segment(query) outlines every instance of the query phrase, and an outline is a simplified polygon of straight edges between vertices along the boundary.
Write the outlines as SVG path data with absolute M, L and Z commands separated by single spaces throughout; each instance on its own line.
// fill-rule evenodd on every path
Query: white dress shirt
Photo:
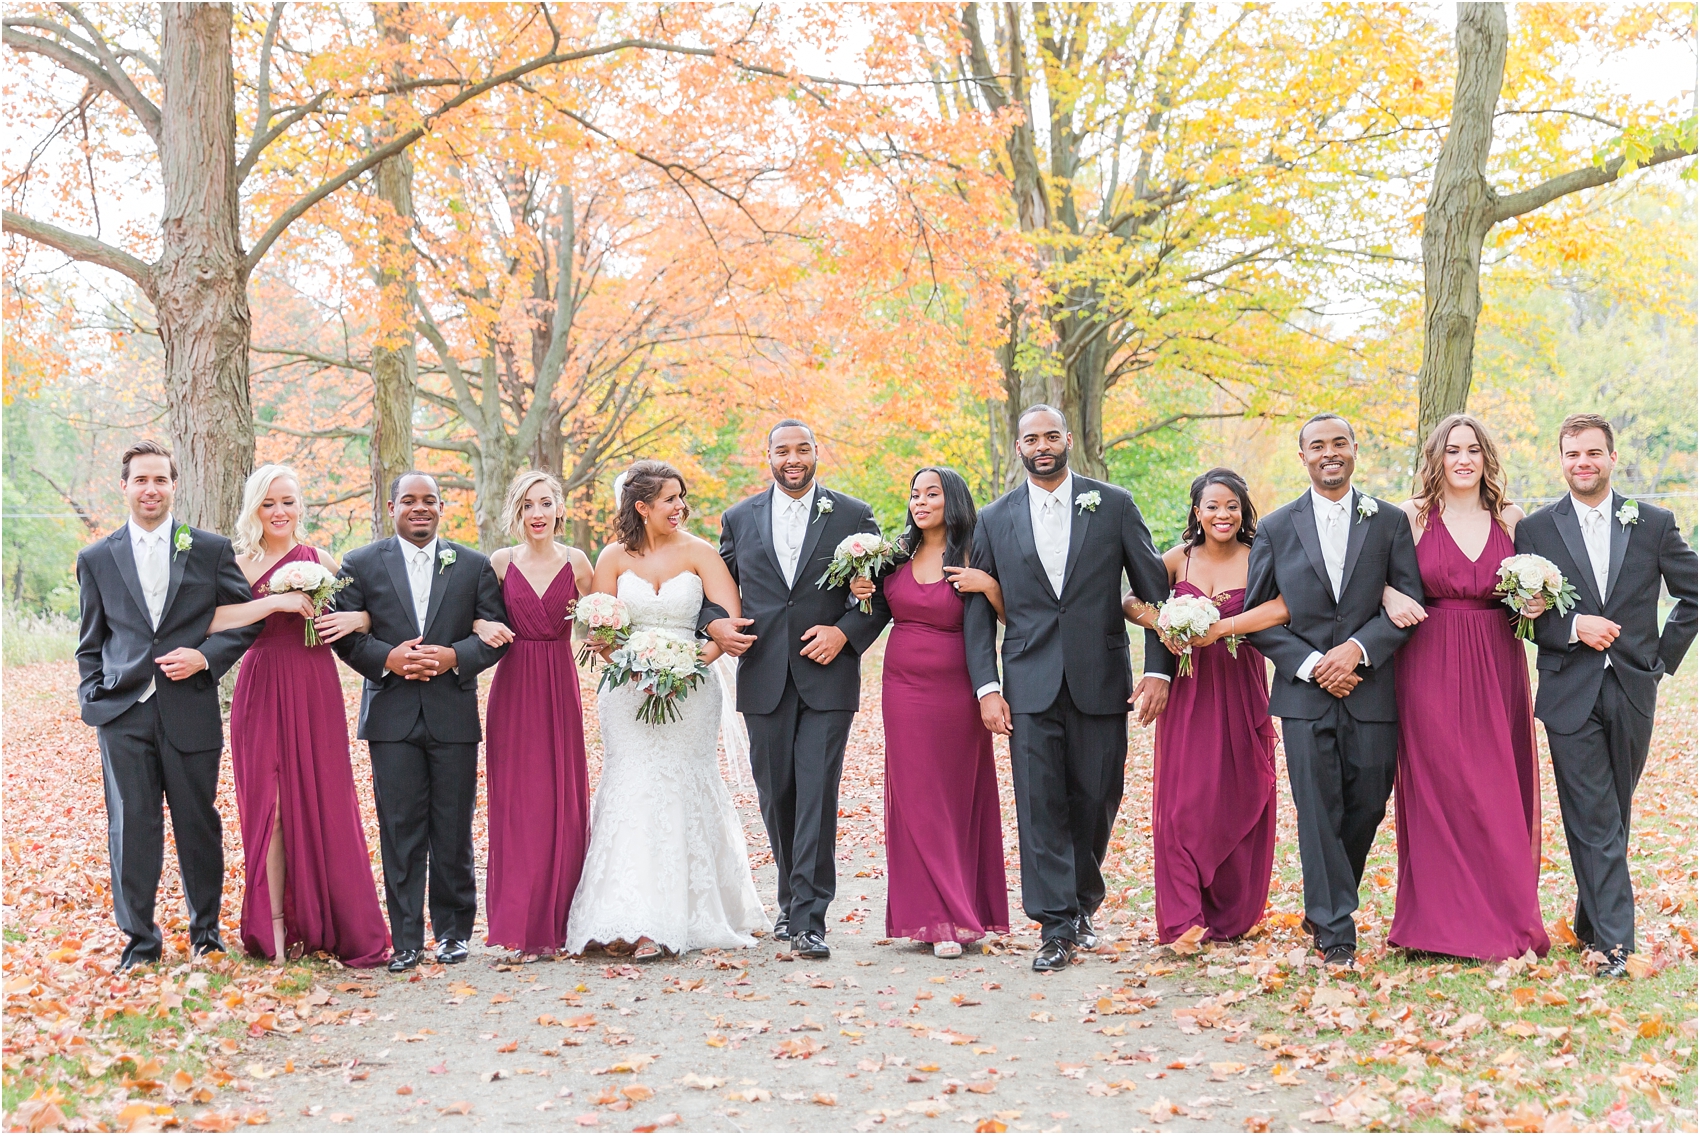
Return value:
M 172 518 L 168 515 L 163 523 L 150 532 L 138 526 L 132 518 L 128 523 L 132 554 L 151 625 L 157 631 L 162 616 L 170 578 L 170 535 L 174 527 Z M 151 680 L 138 701 L 147 701 L 155 693 L 155 682 Z
M 1612 528 L 1611 507 L 1614 497 L 1610 493 L 1596 506 L 1588 506 L 1571 494 L 1571 499 L 1580 527 L 1596 585 L 1596 593 L 1599 597 L 1603 608 L 1609 574 Z M 1580 640 L 1575 627 L 1575 616 L 1572 616 L 1569 640 L 1573 644 Z M 1604 664 L 1610 666 L 1609 655 Z
M 1349 490 L 1340 501 L 1332 501 L 1312 488 L 1310 492 L 1313 514 L 1322 556 L 1334 597 L 1339 602 L 1343 585 L 1343 576 L 1352 520 L 1351 508 L 1353 493 Z M 1322 652 L 1313 651 L 1299 667 L 1295 676 L 1304 681 L 1310 681 L 1315 667 L 1323 658 Z M 1358 645 L 1363 655 L 1363 664 L 1368 662 L 1367 650 L 1354 637 L 1350 641 Z
M 432 583 L 432 574 L 437 568 L 436 561 L 438 538 L 434 537 L 422 547 L 417 547 L 407 540 L 398 538 L 406 565 L 419 633 L 423 635 L 428 612 Z
M 794 586 L 801 553 L 811 518 L 815 492 L 813 484 L 801 498 L 795 498 L 775 484 L 771 490 L 772 538 L 775 554 L 788 587 Z

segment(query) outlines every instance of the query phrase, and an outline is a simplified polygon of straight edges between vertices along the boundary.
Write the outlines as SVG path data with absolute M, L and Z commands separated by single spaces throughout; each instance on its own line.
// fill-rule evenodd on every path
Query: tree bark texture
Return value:
M 250 314 L 246 298 L 246 270 L 240 232 L 231 41 L 231 10 L 226 4 L 165 4 L 161 6 L 163 90 L 160 154 L 164 192 L 161 256 L 150 275 L 148 294 L 155 308 L 165 351 L 165 385 L 171 436 L 181 475 L 174 515 L 180 520 L 214 530 L 233 531 L 246 478 L 253 466 L 254 440 L 249 390 Z

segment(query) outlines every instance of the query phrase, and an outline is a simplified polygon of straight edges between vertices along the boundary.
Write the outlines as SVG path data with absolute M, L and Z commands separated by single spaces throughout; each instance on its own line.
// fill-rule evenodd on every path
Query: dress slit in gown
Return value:
M 1500 562 L 1516 552 L 1510 536 L 1495 522 L 1480 557 L 1472 562 L 1460 549 L 1441 518 L 1432 512 L 1417 550 L 1428 614 L 1398 655 L 1396 669 L 1400 741 L 1395 787 L 1399 885 L 1389 944 L 1436 953 L 1487 960 L 1546 953 L 1549 943 L 1541 919 L 1537 888 L 1541 835 L 1535 739 L 1526 655 L 1510 624 L 1511 612 L 1493 592 Z
M 915 582 L 911 563 L 904 563 L 881 580 L 882 595 L 894 621 L 885 655 L 882 700 L 886 742 L 885 799 L 888 876 L 886 935 L 928 942 L 973 942 L 990 933 L 1008 933 L 1009 921 L 998 788 L 991 734 L 984 728 L 968 670 L 962 630 L 964 601 L 946 579 L 928 585 Z
M 489 850 L 486 884 L 487 943 L 534 955 L 558 952 L 565 945 L 570 907 L 579 882 L 588 843 L 589 798 L 579 682 L 567 615 L 578 595 L 571 562 L 562 567 L 540 596 L 517 565 L 510 562 L 501 586 L 514 640 L 496 668 L 489 693 L 486 750 Z
M 305 619 L 292 613 L 272 614 L 242 662 L 231 711 L 231 747 L 246 867 L 240 938 L 249 954 L 271 958 L 275 953 L 267 863 L 275 816 L 280 814 L 286 857 L 284 909 L 286 943 L 309 952 L 324 950 L 351 967 L 374 967 L 387 959 L 390 939 L 379 905 L 350 762 L 346 709 L 331 647 L 304 645 Z M 259 599 L 271 574 L 287 562 L 318 562 L 315 549 L 299 544 L 254 582 L 251 593 Z
M 1155 909 L 1159 943 L 1173 942 L 1194 926 L 1204 927 L 1208 939 L 1229 939 L 1245 934 L 1261 920 L 1269 894 L 1276 830 L 1275 731 L 1269 715 L 1264 656 L 1244 641 L 1232 655 L 1224 641 L 1192 650 L 1192 675 L 1175 677 L 1167 705 L 1157 722 L 1152 820 L 1155 874 Z M 1224 619 L 1243 612 L 1244 588 L 1212 598 Z M 1210 598 L 1184 578 L 1175 585 L 1175 592 Z

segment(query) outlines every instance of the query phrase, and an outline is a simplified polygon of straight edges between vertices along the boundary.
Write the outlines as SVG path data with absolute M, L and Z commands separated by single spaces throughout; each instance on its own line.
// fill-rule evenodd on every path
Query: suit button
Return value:
M 1067 609 L 1066 606 L 1060 606 L 1059 609 L 1059 613 L 1066 614 Z
M 789 607 L 794 607 L 794 601 L 788 600 L 787 605 Z
M 1343 615 L 1337 615 L 1335 621 L 1338 623 L 1343 623 L 1344 620 Z

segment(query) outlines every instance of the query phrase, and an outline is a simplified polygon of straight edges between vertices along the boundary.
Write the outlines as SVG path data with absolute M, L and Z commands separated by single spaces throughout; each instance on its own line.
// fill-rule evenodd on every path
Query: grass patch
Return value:
M 77 621 L 65 616 L 15 612 L 7 607 L 0 616 L 0 664 L 9 667 L 56 661 L 68 661 L 74 658 L 78 635 Z

